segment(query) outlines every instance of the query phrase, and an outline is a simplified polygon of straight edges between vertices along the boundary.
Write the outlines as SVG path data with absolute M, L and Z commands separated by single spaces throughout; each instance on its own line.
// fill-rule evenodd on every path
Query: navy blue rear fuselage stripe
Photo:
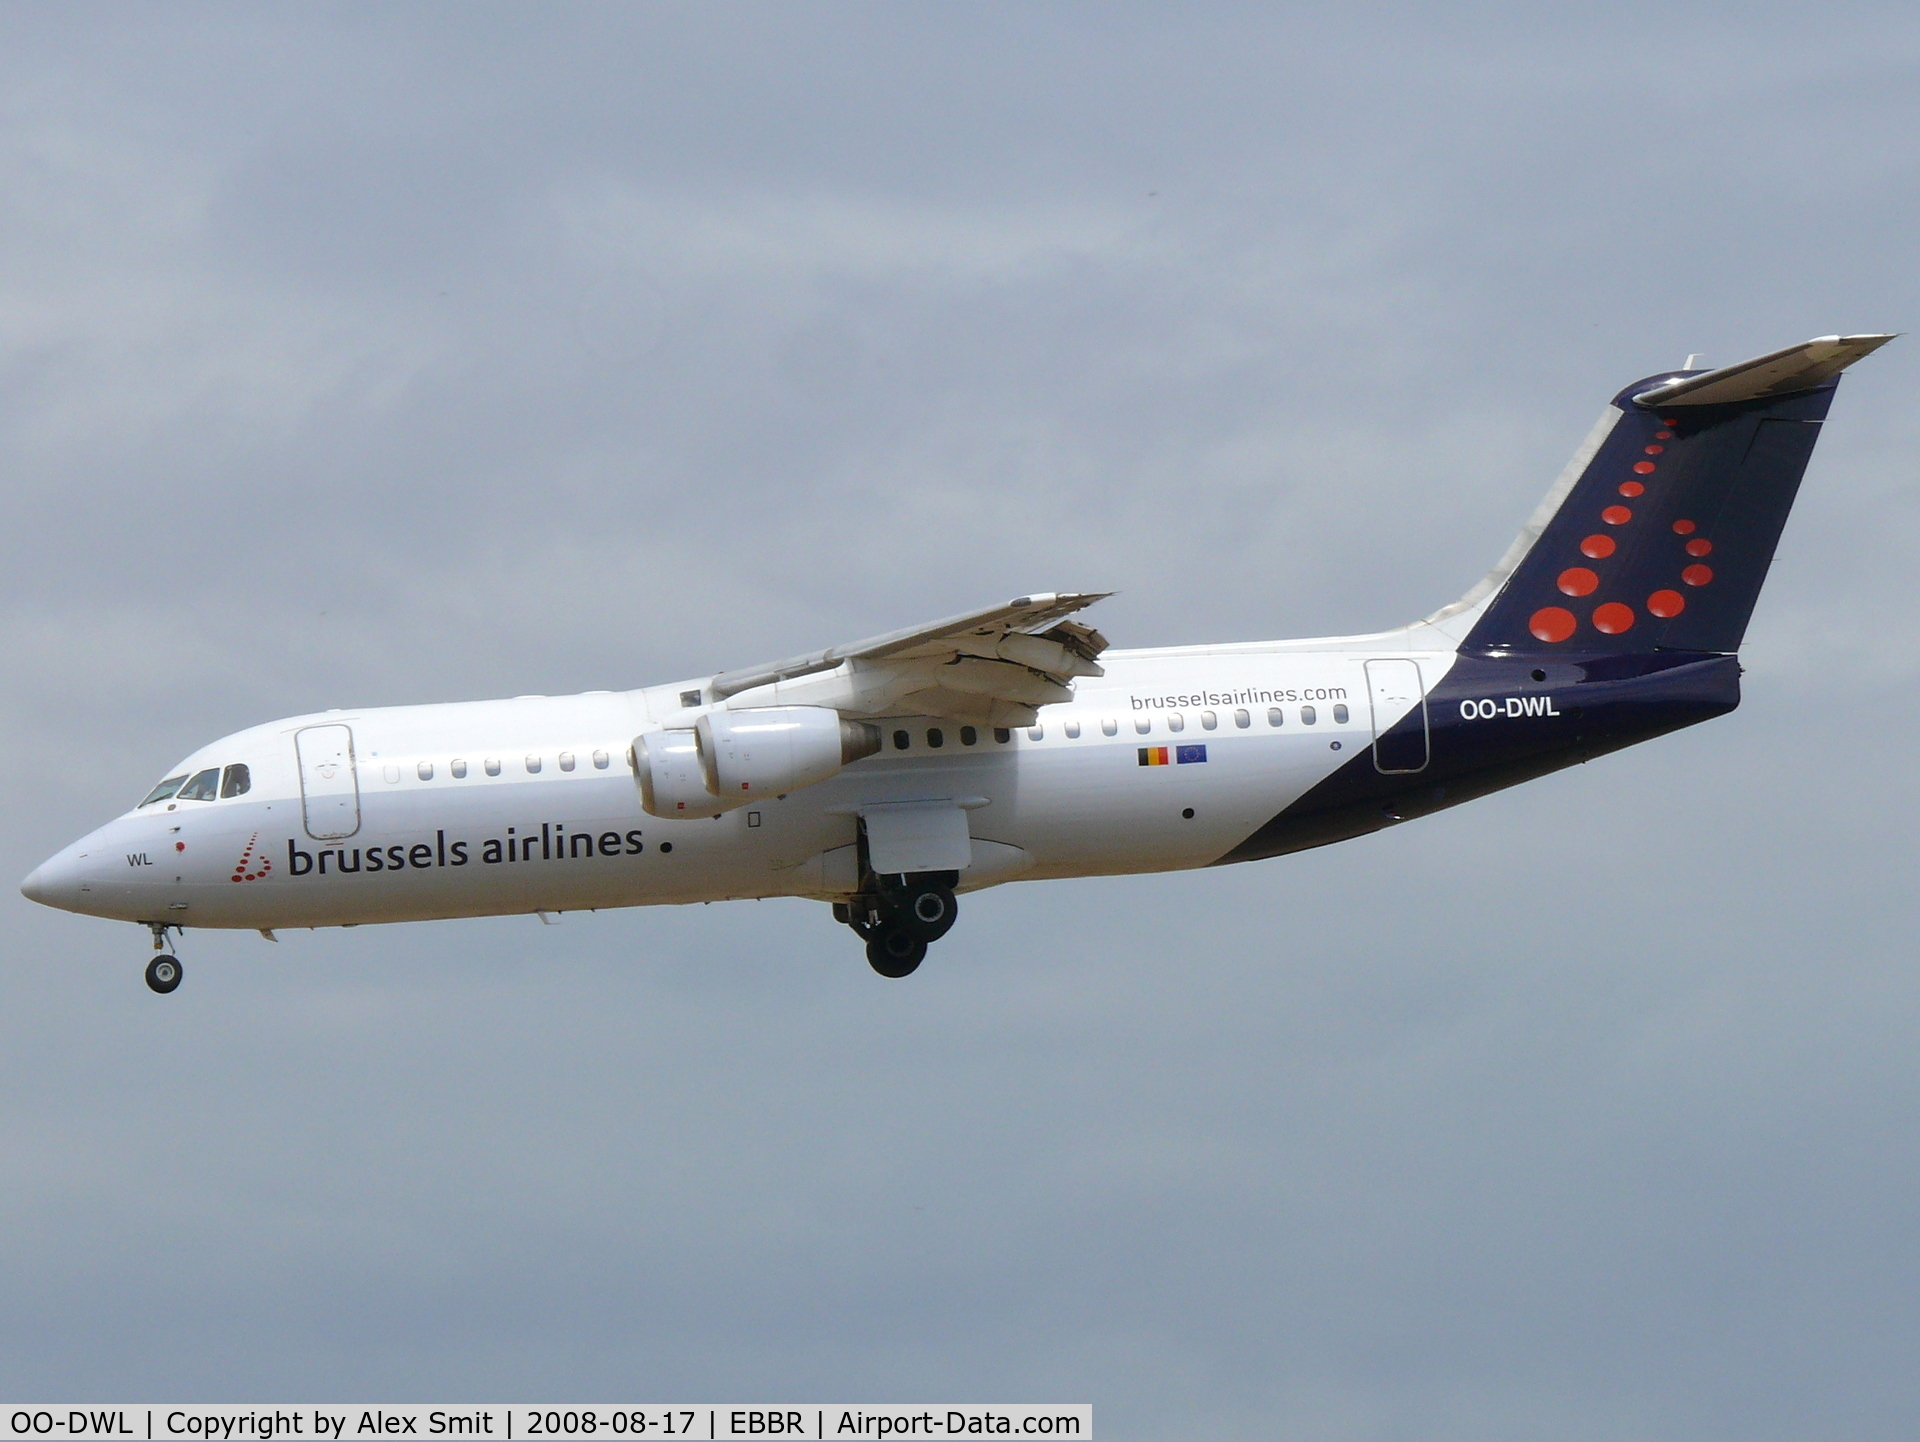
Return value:
M 1463 655 L 1427 699 L 1430 761 L 1424 770 L 1412 775 L 1382 773 L 1371 748 L 1357 755 L 1221 858 L 1215 864 L 1262 859 L 1362 835 L 1725 713 L 1738 706 L 1740 667 L 1736 657 L 1720 654 L 1663 652 L 1647 654 L 1488 658 Z M 1419 707 L 1387 733 L 1389 741 L 1422 725 Z

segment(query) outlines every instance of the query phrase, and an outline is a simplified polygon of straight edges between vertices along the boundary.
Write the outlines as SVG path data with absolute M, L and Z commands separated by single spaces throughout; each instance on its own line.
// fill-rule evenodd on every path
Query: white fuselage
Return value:
M 1436 686 L 1456 660 L 1447 639 L 1415 628 L 1378 637 L 1106 653 L 1104 677 L 1080 680 L 1071 701 L 1045 707 L 1036 727 L 996 731 L 923 716 L 880 717 L 883 750 L 808 788 L 699 819 L 662 819 L 644 812 L 629 753 L 635 736 L 692 723 L 678 699 L 698 681 L 622 692 L 342 711 L 295 717 L 235 733 L 187 757 L 169 775 L 245 765 L 250 789 L 222 800 L 163 800 L 131 810 L 52 858 L 28 881 L 29 894 L 74 911 L 146 923 L 269 929 L 795 895 L 836 901 L 856 890 L 859 812 L 881 803 L 949 800 L 966 809 L 973 861 L 958 877 L 961 891 L 1005 881 L 1191 868 L 1213 864 L 1420 702 L 1370 694 L 1367 660 L 1394 657 L 1416 661 L 1423 692 Z M 316 727 L 348 727 L 351 774 L 335 774 L 331 820 L 316 820 L 295 737 Z

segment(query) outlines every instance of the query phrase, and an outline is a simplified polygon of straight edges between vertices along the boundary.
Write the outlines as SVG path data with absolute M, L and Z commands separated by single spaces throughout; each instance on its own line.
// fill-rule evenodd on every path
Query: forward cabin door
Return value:
M 342 723 L 305 727 L 294 735 L 301 779 L 304 825 L 309 836 L 317 840 L 337 840 L 352 836 L 360 827 L 359 799 L 351 728 Z
M 1372 718 L 1374 762 L 1377 770 L 1384 774 L 1407 774 L 1422 771 L 1429 762 L 1429 736 L 1427 711 L 1419 665 L 1412 659 L 1371 659 L 1365 662 Z

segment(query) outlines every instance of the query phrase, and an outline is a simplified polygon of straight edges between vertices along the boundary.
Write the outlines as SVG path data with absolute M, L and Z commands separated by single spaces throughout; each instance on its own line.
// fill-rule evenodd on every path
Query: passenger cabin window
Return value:
M 996 743 L 1005 744 L 1011 741 L 1011 729 L 1004 727 L 996 727 L 993 732 Z
M 486 774 L 491 777 L 497 777 L 501 774 L 502 764 L 499 758 L 487 758 L 484 763 L 484 769 Z
M 609 753 L 603 750 L 595 750 L 592 755 L 592 759 L 595 769 L 603 770 L 608 769 L 610 761 Z
M 463 779 L 467 776 L 468 770 L 467 762 L 463 759 L 454 759 L 450 765 L 450 773 L 456 779 Z
M 926 739 L 928 747 L 938 749 L 944 745 L 944 732 L 939 728 L 929 728 Z
M 1038 742 L 1044 738 L 1045 731 L 1043 725 L 1035 725 L 1026 730 L 1030 740 Z
M 525 759 L 526 770 L 530 774 L 537 774 L 541 771 L 543 762 L 541 757 L 537 755 L 528 755 Z
M 1350 716 L 1349 709 L 1345 704 L 1336 704 L 1333 708 L 1333 720 L 1338 724 L 1347 724 Z
M 1201 712 L 1200 719 L 1203 729 L 1211 731 L 1218 728 L 1218 718 L 1216 713 L 1210 710 Z
M 576 760 L 574 753 L 568 752 L 561 752 L 558 758 L 560 769 L 564 772 L 574 771 Z
M 157 785 L 139 805 L 143 807 L 154 803 L 172 798 L 187 779 L 186 774 L 167 778 Z
M 1081 734 L 1081 725 L 1078 720 L 1066 722 L 1064 728 L 1066 736 L 1070 739 L 1078 739 Z
M 1137 733 L 1143 735 L 1149 734 L 1152 726 L 1152 719 L 1148 716 L 1135 717 L 1134 725 Z
M 1311 726 L 1317 724 L 1317 709 L 1311 705 L 1305 705 L 1301 707 L 1301 721 L 1303 725 Z
M 391 785 L 398 785 L 401 779 L 401 771 L 398 765 L 388 764 L 383 767 L 384 780 Z
M 250 789 L 250 768 L 245 764 L 229 764 L 224 770 L 220 794 L 223 800 L 246 794 Z
M 1234 723 L 1237 728 L 1245 729 L 1250 726 L 1250 712 L 1243 708 L 1239 708 L 1234 711 L 1233 716 Z
M 1268 722 L 1271 727 L 1281 727 L 1284 721 L 1284 713 L 1280 707 L 1270 707 L 1267 713 Z
M 1184 718 L 1182 712 L 1169 713 L 1167 720 L 1169 730 L 1176 733 L 1184 731 Z
M 1101 728 L 1104 735 L 1111 737 L 1117 735 L 1118 725 L 1117 719 L 1112 718 L 1104 718 L 1101 724 Z
M 903 750 L 908 749 L 910 742 L 910 735 L 906 730 L 900 729 L 893 733 L 893 744 L 896 750 Z
M 417 764 L 416 771 L 419 781 L 432 781 L 434 774 L 434 764 L 429 761 L 422 761 Z
M 961 727 L 960 734 L 961 744 L 970 747 L 976 745 L 978 741 L 978 729 L 969 725 Z

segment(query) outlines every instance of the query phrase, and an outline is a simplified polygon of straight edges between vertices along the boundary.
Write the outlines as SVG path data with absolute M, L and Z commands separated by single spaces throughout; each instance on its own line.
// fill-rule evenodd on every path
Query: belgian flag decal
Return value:
M 1170 748 L 1165 746 L 1138 748 L 1138 765 L 1143 766 L 1162 766 L 1170 764 L 1182 764 L 1205 763 L 1207 759 L 1206 747 L 1203 743 Z

